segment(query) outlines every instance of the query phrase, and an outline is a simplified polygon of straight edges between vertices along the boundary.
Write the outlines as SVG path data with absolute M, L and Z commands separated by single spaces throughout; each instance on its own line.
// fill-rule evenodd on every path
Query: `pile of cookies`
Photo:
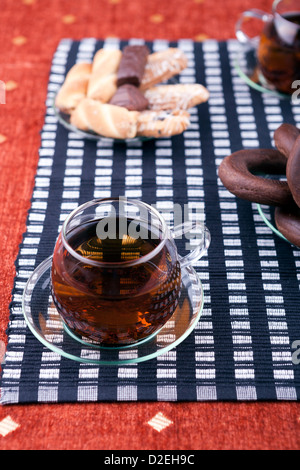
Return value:
M 242 150 L 234 153 L 223 160 L 219 168 L 219 177 L 226 188 L 238 197 L 261 204 L 275 206 L 275 222 L 278 229 L 292 245 L 300 247 L 300 130 L 293 125 L 284 123 L 274 132 L 275 149 Z M 272 179 L 262 175 L 282 175 L 283 179 Z
M 199 84 L 161 84 L 178 74 L 187 67 L 187 57 L 179 48 L 169 48 L 160 52 L 151 53 L 146 45 L 128 45 L 122 50 L 101 49 L 96 52 L 92 63 L 77 63 L 69 71 L 63 84 L 56 97 L 55 104 L 60 111 L 70 115 L 70 123 L 82 131 L 91 131 L 102 136 L 117 139 L 131 139 L 137 136 L 152 137 L 167 137 L 182 133 L 190 124 L 189 108 L 209 100 L 209 92 L 205 87 Z

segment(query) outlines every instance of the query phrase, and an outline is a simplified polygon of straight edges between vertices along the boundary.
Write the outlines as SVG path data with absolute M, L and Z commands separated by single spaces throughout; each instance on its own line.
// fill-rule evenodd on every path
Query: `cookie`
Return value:
M 300 133 L 299 129 L 295 126 L 291 124 L 283 123 L 274 133 L 274 141 L 277 149 L 288 158 L 289 158 L 291 152 L 295 143 L 296 139 L 299 137 Z
M 104 103 L 109 101 L 117 90 L 117 71 L 122 57 L 122 53 L 120 50 L 100 49 L 95 54 L 92 65 L 92 73 L 88 84 L 87 93 L 87 97 L 93 99 L 98 100 Z
M 145 90 L 152 87 L 157 84 L 169 79 L 174 76 L 178 74 L 187 67 L 188 61 L 186 56 L 180 49 L 176 48 L 168 48 L 168 49 L 150 54 L 147 62 L 141 84 L 141 89 Z
M 126 84 L 119 87 L 114 95 L 110 101 L 110 105 L 111 104 L 123 107 L 131 111 L 135 110 L 140 112 L 148 108 L 149 102 L 141 91 L 136 87 L 130 84 Z
M 125 84 L 130 84 L 139 87 L 141 83 L 144 74 L 145 68 L 150 51 L 147 46 L 143 45 L 129 45 L 124 48 L 117 74 L 117 86 L 119 87 Z
M 192 107 L 207 101 L 209 97 L 209 92 L 205 87 L 199 84 L 177 84 L 175 85 L 159 85 L 151 88 L 145 91 L 145 96 L 149 103 L 149 108 L 153 110 L 163 110 L 180 109 L 187 110 Z
M 158 111 L 144 111 L 139 114 L 137 122 L 137 135 L 140 136 L 153 137 L 157 138 L 162 137 L 169 137 L 178 134 L 180 134 L 186 130 L 190 123 L 190 116 L 188 112 L 181 110 L 176 110 L 172 112 Z
M 287 182 L 274 179 L 270 179 L 260 175 L 257 173 L 262 173 L 268 175 L 284 175 L 286 170 L 286 157 L 277 150 L 269 149 L 256 149 L 254 150 L 242 150 L 234 153 L 229 156 L 224 158 L 219 168 L 219 176 L 223 184 L 229 191 L 242 199 L 262 204 L 275 206 L 288 205 L 293 201 L 292 195 Z
M 300 207 L 300 134 L 295 142 L 293 147 L 291 151 L 287 162 L 286 173 L 288 184 L 296 204 Z
M 298 247 L 300 247 L 300 208 L 295 204 L 290 204 L 289 206 L 275 207 L 275 222 L 278 229 L 285 237 L 289 242 Z
M 63 112 L 68 114 L 72 112 L 86 95 L 89 81 L 91 74 L 92 68 L 92 64 L 88 63 L 78 63 L 73 66 L 69 71 L 64 82 L 57 95 L 55 101 L 55 106 Z
M 72 125 L 84 131 L 92 131 L 98 134 L 109 138 L 118 139 L 131 139 L 136 136 L 137 128 L 137 120 L 139 113 L 135 111 L 128 111 L 126 108 L 109 104 L 105 104 L 89 98 L 85 98 L 80 103 L 71 116 L 70 121 Z

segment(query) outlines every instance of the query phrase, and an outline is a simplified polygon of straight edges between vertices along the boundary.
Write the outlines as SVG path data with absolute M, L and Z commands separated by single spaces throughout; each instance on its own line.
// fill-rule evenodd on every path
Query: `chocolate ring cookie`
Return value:
M 283 123 L 274 133 L 274 138 L 275 144 L 278 150 L 289 159 L 290 154 L 292 150 L 296 140 L 300 134 L 300 130 L 295 126 L 291 124 Z
M 219 177 L 226 188 L 235 195 L 243 199 L 262 204 L 279 206 L 283 205 L 287 205 L 293 201 L 290 189 L 286 181 L 281 181 L 274 179 L 268 179 L 253 173 L 261 173 L 275 175 L 284 175 L 286 171 L 286 166 L 287 160 L 279 151 L 271 149 L 257 149 L 253 150 L 242 150 L 234 153 L 223 160 L 219 168 Z
M 300 207 L 300 134 L 295 142 L 287 162 L 286 173 L 287 178 L 290 189 L 294 199 L 298 206 Z
M 292 204 L 288 206 L 276 207 L 275 210 L 275 222 L 278 229 L 285 237 L 289 242 L 296 246 L 300 247 L 300 208 L 296 204 Z

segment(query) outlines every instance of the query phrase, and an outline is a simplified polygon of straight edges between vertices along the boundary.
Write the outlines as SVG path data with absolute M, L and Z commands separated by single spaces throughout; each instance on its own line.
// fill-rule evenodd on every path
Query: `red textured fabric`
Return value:
M 190 38 L 197 40 L 208 38 L 225 39 L 234 37 L 234 25 L 242 10 L 255 7 L 269 10 L 272 2 L 268 0 L 231 0 L 215 2 L 208 0 L 72 0 L 1 0 L 0 59 L 0 79 L 7 84 L 6 105 L 0 105 L 0 244 L 1 270 L 0 293 L 0 345 L 6 342 L 5 332 L 9 315 L 9 305 L 15 272 L 14 265 L 25 224 L 34 182 L 40 142 L 39 132 L 43 124 L 48 76 L 53 53 L 62 37 L 74 38 L 115 36 L 126 39 L 132 37 L 177 39 Z M 298 449 L 300 445 L 300 411 L 298 403 L 136 403 L 107 404 L 24 405 L 0 406 L 0 449 L 128 449 L 164 450 L 231 449 Z M 155 416 L 154 427 L 149 422 Z M 168 424 L 163 430 L 161 424 Z

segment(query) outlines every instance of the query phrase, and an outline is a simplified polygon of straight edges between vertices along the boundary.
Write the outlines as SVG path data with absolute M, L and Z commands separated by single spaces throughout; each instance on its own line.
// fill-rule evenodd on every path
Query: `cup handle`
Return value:
M 186 222 L 177 226 L 173 229 L 171 229 L 171 236 L 175 239 L 181 237 L 185 234 L 189 233 L 193 230 L 197 229 L 202 235 L 200 238 L 199 243 L 190 253 L 183 257 L 179 257 L 179 261 L 182 269 L 192 264 L 200 259 L 207 251 L 210 245 L 211 241 L 211 237 L 210 232 L 207 227 L 203 224 L 199 222 L 191 222 Z
M 259 42 L 259 37 L 257 36 L 252 38 L 247 35 L 243 30 L 243 24 L 246 18 L 254 18 L 259 19 L 265 23 L 274 17 L 270 14 L 258 9 L 250 9 L 250 10 L 243 12 L 241 16 L 237 22 L 235 28 L 236 36 L 240 43 L 244 45 L 250 45 L 253 47 L 257 47 Z

